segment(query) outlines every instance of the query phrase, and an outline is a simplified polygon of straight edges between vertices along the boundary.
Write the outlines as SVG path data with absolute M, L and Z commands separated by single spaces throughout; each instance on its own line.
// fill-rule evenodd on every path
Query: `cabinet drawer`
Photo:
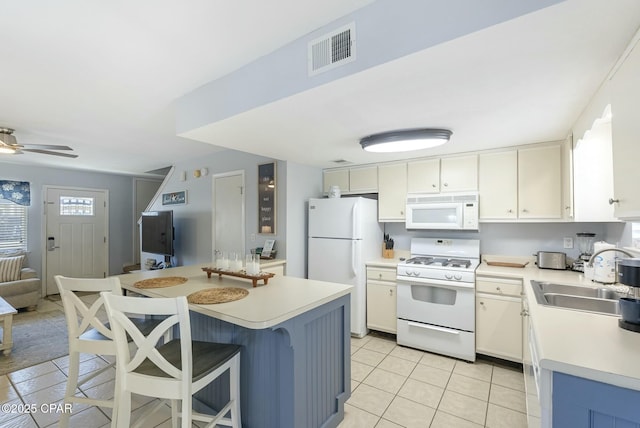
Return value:
M 396 269 L 382 268 L 367 268 L 367 279 L 377 280 L 382 281 L 389 281 L 396 282 Z
M 476 277 L 476 291 L 479 293 L 487 293 L 520 297 L 522 290 L 522 280 L 498 278 Z

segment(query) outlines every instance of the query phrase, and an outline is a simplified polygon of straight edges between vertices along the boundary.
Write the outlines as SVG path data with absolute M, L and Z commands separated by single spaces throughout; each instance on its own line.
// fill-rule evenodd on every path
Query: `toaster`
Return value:
M 533 255 L 537 256 L 536 264 L 538 268 L 545 269 L 566 270 L 567 266 L 566 261 L 566 254 L 562 252 L 539 251 Z

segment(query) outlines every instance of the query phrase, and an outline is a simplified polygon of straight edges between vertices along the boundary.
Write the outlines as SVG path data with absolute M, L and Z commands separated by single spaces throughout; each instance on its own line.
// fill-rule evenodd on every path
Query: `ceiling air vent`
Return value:
M 355 21 L 328 34 L 326 34 L 308 43 L 308 68 L 309 76 L 315 75 L 350 62 L 355 61 Z

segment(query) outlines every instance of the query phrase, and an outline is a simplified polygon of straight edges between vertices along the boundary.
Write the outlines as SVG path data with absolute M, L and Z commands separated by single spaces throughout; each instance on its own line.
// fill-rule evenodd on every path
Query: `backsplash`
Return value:
M 528 257 L 538 251 L 554 251 L 565 252 L 569 257 L 576 258 L 579 254 L 575 239 L 578 232 L 591 232 L 596 233 L 596 241 L 604 241 L 625 246 L 631 245 L 631 228 L 625 223 L 481 223 L 479 232 L 446 231 L 406 230 L 404 223 L 384 223 L 384 233 L 389 233 L 395 242 L 395 248 L 409 250 L 411 239 L 415 237 L 451 238 L 468 239 L 479 239 L 481 254 L 507 255 Z M 563 249 L 563 237 L 574 237 L 574 249 Z

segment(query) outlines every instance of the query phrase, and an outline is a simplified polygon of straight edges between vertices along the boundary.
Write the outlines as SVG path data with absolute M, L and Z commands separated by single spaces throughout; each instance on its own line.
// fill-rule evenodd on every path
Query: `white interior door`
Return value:
M 46 295 L 59 293 L 53 277 L 58 274 L 78 278 L 99 278 L 106 277 L 108 269 L 108 244 L 107 239 L 108 223 L 107 206 L 108 192 L 104 190 L 80 189 L 46 187 L 45 192 L 46 196 L 45 209 L 45 230 L 43 260 L 46 282 Z
M 213 176 L 213 205 L 212 209 L 213 215 L 213 251 L 237 252 L 243 259 L 245 252 L 245 207 L 244 184 L 244 172 L 240 171 L 226 174 L 222 174 Z

